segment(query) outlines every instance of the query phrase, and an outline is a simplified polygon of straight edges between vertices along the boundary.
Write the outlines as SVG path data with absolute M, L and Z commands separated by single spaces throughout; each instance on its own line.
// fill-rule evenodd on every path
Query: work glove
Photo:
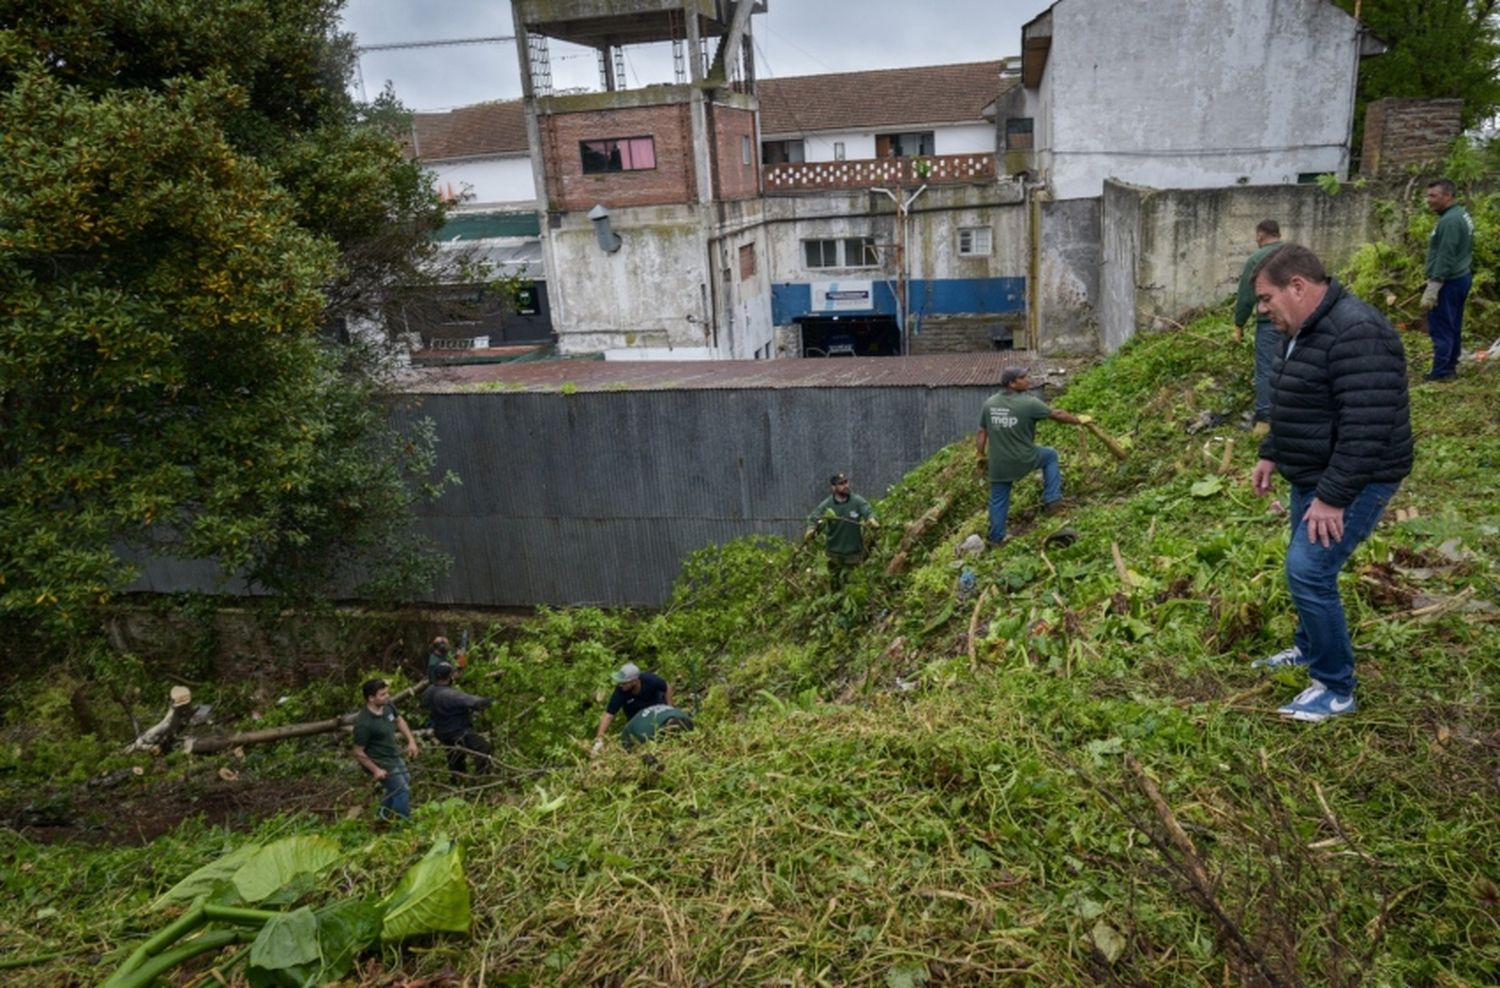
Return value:
M 811 541 L 815 535 L 816 529 L 814 528 L 808 528 L 804 533 L 801 541 L 804 546 Z
M 1084 425 L 1090 424 L 1094 421 L 1092 415 L 1083 414 L 1075 416 L 1078 420 L 1079 424 Z
M 590 755 L 592 758 L 598 755 L 602 752 L 604 745 L 604 738 L 596 738 L 591 748 Z
M 872 517 L 865 522 L 866 526 L 871 529 L 879 528 L 879 524 L 876 518 Z
M 1231 336 L 1231 341 L 1234 343 L 1240 343 L 1243 339 L 1243 330 L 1242 326 L 1235 324 L 1232 329 Z
M 1423 312 L 1429 311 L 1437 305 L 1439 293 L 1443 283 L 1439 280 L 1431 279 L 1426 282 L 1425 289 L 1422 296 L 1420 305 Z

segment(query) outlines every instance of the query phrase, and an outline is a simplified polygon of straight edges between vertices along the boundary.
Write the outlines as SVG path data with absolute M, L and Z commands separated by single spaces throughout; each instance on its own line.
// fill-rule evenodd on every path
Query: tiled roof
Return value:
M 982 62 L 756 80 L 762 135 L 776 135 L 862 128 L 981 121 L 985 106 L 1019 83 L 1017 78 L 1000 78 L 1002 61 Z
M 489 155 L 527 153 L 528 147 L 523 104 L 518 100 L 490 102 L 459 108 L 443 113 L 415 113 L 412 122 L 416 143 L 414 149 L 408 140 L 408 150 L 425 161 L 433 161 Z

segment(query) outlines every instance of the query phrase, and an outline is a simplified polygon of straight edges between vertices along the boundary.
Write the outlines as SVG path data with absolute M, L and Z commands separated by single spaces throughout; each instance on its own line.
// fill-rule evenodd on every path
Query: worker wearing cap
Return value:
M 988 475 L 990 483 L 989 518 L 989 546 L 998 546 L 1005 538 L 1012 484 L 1035 470 L 1042 471 L 1044 509 L 1051 513 L 1061 508 L 1063 499 L 1062 482 L 1058 454 L 1054 448 L 1034 444 L 1035 423 L 1049 419 L 1073 425 L 1087 424 L 1092 418 L 1052 409 L 1041 399 L 1030 394 L 1029 368 L 1011 366 L 1003 371 L 1000 382 L 1002 389 L 983 402 L 976 440 L 976 454 L 982 468 L 988 459 Z
M 864 529 L 879 527 L 870 503 L 865 498 L 851 493 L 848 478 L 842 473 L 835 473 L 829 478 L 830 494 L 814 508 L 807 520 L 807 529 L 803 538 L 804 543 L 811 540 L 821 528 L 825 534 L 825 545 L 830 575 L 835 585 L 842 585 L 849 571 L 864 559 L 865 543 Z
M 672 705 L 672 688 L 666 680 L 654 674 L 643 672 L 633 663 L 627 663 L 611 674 L 614 688 L 598 727 L 592 751 L 596 754 L 603 748 L 605 735 L 616 714 L 623 710 L 627 722 L 643 709 L 660 704 Z
M 430 645 L 427 660 L 427 677 L 430 686 L 437 682 L 436 675 L 436 669 L 439 664 L 452 662 L 449 657 L 450 649 L 450 641 L 445 637 L 440 635 L 435 637 Z
M 455 667 L 447 662 L 440 662 L 435 666 L 435 683 L 422 695 L 422 703 L 428 709 L 434 734 L 447 751 L 447 763 L 456 783 L 461 781 L 467 767 L 467 755 L 474 754 L 476 771 L 487 768 L 492 749 L 488 741 L 472 727 L 473 712 L 489 707 L 494 701 L 494 697 L 481 697 L 466 693 L 454 685 Z

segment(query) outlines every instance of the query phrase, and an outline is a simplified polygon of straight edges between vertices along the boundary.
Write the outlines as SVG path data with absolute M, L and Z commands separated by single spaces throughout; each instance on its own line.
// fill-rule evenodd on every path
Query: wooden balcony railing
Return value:
M 994 154 L 986 153 L 936 155 L 917 158 L 891 158 L 769 164 L 763 168 L 766 192 L 817 189 L 858 189 L 885 186 L 988 181 L 994 179 L 996 170 Z

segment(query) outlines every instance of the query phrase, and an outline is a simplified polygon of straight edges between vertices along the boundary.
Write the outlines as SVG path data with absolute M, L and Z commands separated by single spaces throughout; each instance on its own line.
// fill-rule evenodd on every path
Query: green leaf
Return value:
M 470 895 L 462 868 L 460 848 L 441 835 L 424 858 L 407 871 L 384 904 L 385 911 L 381 939 L 389 943 L 425 933 L 443 931 L 467 933 L 470 925 Z
M 1110 964 L 1114 963 L 1123 952 L 1126 946 L 1126 940 L 1111 926 L 1100 918 L 1093 926 L 1090 933 L 1090 937 L 1095 946 Z
M 249 957 L 249 981 L 253 988 L 303 988 L 320 983 L 319 920 L 310 908 L 304 907 L 289 913 L 277 916 L 267 921 L 251 945 Z
M 170 905 L 179 904 L 189 905 L 201 899 L 205 899 L 222 883 L 226 882 L 261 848 L 255 844 L 246 844 L 193 872 L 157 898 L 150 907 L 154 911 Z
M 382 911 L 373 900 L 347 900 L 335 903 L 317 912 L 318 928 L 317 933 L 321 964 L 318 974 L 319 983 L 342 979 L 352 969 L 354 957 L 379 939 L 382 925 Z
M 325 838 L 314 836 L 298 836 L 282 839 L 257 850 L 233 875 L 234 885 L 246 903 L 255 903 L 268 898 L 302 874 L 317 874 L 341 859 L 343 855 L 337 845 Z
M 918 966 L 900 966 L 891 968 L 886 972 L 885 981 L 887 988 L 917 988 L 921 985 L 928 983 L 930 976 L 925 964 Z
M 1190 489 L 1192 496 L 1199 498 L 1207 498 L 1220 493 L 1223 489 L 1223 479 L 1215 474 L 1206 478 L 1192 485 Z

